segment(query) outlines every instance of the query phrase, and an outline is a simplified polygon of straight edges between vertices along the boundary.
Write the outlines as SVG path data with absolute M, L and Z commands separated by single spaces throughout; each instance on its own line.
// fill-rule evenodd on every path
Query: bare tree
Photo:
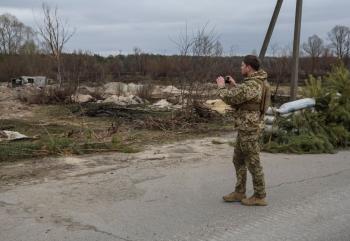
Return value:
M 145 59 L 146 61 L 145 55 L 142 50 L 142 49 L 136 46 L 136 47 L 133 48 L 134 55 L 135 59 L 135 72 L 138 74 L 145 74 Z
M 273 57 L 277 57 L 278 53 L 281 49 L 280 45 L 278 43 L 274 43 L 270 45 L 270 50 L 272 58 Z
M 223 55 L 224 49 L 223 51 L 223 47 L 220 41 L 218 40 L 214 43 L 213 54 L 215 57 L 219 57 Z
M 349 51 L 350 43 L 349 44 L 350 39 L 349 34 L 350 36 L 350 31 L 349 27 L 338 25 L 337 24 L 328 34 L 329 39 L 331 42 L 331 46 L 335 51 L 337 57 L 341 59 L 343 59 L 349 55 Z
M 33 42 L 34 44 L 34 32 L 30 27 L 26 26 L 21 22 L 14 16 L 10 14 L 4 14 L 0 16 L 0 53 L 7 54 L 17 54 L 26 43 Z
M 303 49 L 311 58 L 312 64 L 312 68 L 311 66 L 312 71 L 310 72 L 314 73 L 314 71 L 317 59 L 320 57 L 324 50 L 324 45 L 323 41 L 320 37 L 316 35 L 313 35 L 308 38 L 308 41 L 303 44 Z
M 347 36 L 347 39 L 345 43 L 346 60 L 347 62 L 350 56 L 350 32 Z
M 171 39 L 171 40 L 177 47 L 179 51 L 181 56 L 185 56 L 189 55 L 193 44 L 193 39 L 189 36 L 188 31 L 188 27 L 186 22 L 186 24 L 185 31 L 180 33 L 177 39 Z
M 228 56 L 232 57 L 237 55 L 239 49 L 239 45 L 234 44 L 233 43 L 230 47 L 229 51 Z
M 215 28 L 210 29 L 209 31 L 207 30 L 208 24 L 205 24 L 202 28 L 198 29 L 193 39 L 192 52 L 194 56 L 206 56 L 206 57 L 215 55 L 215 48 L 219 42 L 219 35 L 215 32 Z
M 55 60 L 57 69 L 57 79 L 59 83 L 60 87 L 62 87 L 63 80 L 62 73 L 62 52 L 65 45 L 75 33 L 75 29 L 69 28 L 67 22 L 62 20 L 58 14 L 58 10 L 57 6 L 53 9 L 47 4 L 43 2 L 42 8 L 44 16 L 42 24 L 38 26 L 39 33 L 47 47 L 49 48 L 51 53 Z

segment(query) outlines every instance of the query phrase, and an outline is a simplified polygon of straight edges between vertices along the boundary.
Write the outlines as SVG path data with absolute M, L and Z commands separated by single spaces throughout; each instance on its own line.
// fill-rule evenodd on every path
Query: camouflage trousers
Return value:
M 236 172 L 237 184 L 236 182 L 235 191 L 241 193 L 246 193 L 247 168 L 252 176 L 253 185 L 254 189 L 254 195 L 259 198 L 263 198 L 266 197 L 264 176 L 263 169 L 261 165 L 259 153 L 260 151 L 259 139 L 260 137 L 260 132 L 251 132 L 243 131 L 239 130 L 236 142 L 233 158 L 233 162 Z

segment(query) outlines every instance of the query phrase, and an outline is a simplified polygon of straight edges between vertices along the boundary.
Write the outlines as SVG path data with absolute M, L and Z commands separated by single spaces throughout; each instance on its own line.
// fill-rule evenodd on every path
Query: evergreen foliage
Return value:
M 315 108 L 296 112 L 287 117 L 278 116 L 276 123 L 279 128 L 277 132 L 273 133 L 265 133 L 263 138 L 264 150 L 271 152 L 302 153 L 334 153 L 337 149 L 349 147 L 350 143 L 350 71 L 342 64 L 336 64 L 322 81 L 311 76 L 306 82 L 306 86 L 303 93 L 305 97 L 311 97 L 316 99 L 316 104 Z

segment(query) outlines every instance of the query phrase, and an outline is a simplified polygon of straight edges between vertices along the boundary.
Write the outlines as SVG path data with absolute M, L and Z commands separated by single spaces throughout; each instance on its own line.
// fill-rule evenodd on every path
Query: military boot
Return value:
M 246 196 L 244 193 L 233 192 L 227 195 L 223 196 L 223 200 L 227 202 L 239 202 L 243 199 L 247 197 Z
M 241 200 L 241 202 L 243 205 L 250 206 L 266 206 L 268 205 L 265 199 L 266 198 L 259 198 L 253 195 L 253 196 L 249 198 L 245 198 Z

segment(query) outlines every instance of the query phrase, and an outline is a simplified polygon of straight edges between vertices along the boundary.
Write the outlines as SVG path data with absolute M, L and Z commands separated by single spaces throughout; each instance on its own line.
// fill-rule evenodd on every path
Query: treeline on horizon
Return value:
M 0 17 L 0 82 L 7 82 L 18 76 L 33 76 L 42 75 L 54 80 L 58 79 L 63 83 L 78 85 L 82 83 L 97 85 L 112 81 L 129 81 L 136 82 L 153 81 L 163 83 L 173 83 L 187 81 L 212 82 L 217 75 L 232 75 L 241 80 L 240 67 L 242 56 L 227 56 L 223 54 L 223 48 L 216 33 L 205 25 L 192 36 L 188 35 L 187 30 L 179 35 L 173 42 L 179 50 L 179 54 L 170 56 L 146 53 L 136 46 L 132 55 L 117 55 L 105 57 L 89 52 L 77 51 L 70 53 L 63 53 L 64 44 L 74 35 L 74 31 L 70 31 L 64 26 L 60 26 L 56 29 L 49 29 L 55 26 L 43 26 L 36 31 L 19 21 L 15 16 L 3 13 Z M 310 36 L 302 45 L 300 63 L 300 82 L 312 75 L 319 77 L 324 76 L 338 60 L 342 60 L 349 69 L 350 45 L 350 30 L 348 26 L 337 25 L 329 31 L 327 41 L 316 35 Z M 269 73 L 270 81 L 274 84 L 289 83 L 291 74 L 291 49 L 287 47 L 282 47 L 275 44 L 270 46 L 270 55 L 264 59 L 263 68 Z M 44 18 L 44 24 L 50 20 L 60 22 L 57 18 L 57 8 L 52 10 L 49 6 L 43 4 Z M 53 33 L 62 33 L 63 37 L 62 42 L 54 43 L 50 37 L 50 30 L 54 30 Z
M 110 56 L 106 57 L 94 54 L 81 53 L 62 54 L 62 69 L 63 79 L 67 82 L 76 82 L 97 85 L 113 81 L 138 82 L 149 81 L 162 82 L 166 84 L 186 80 L 190 81 L 209 82 L 219 75 L 232 75 L 239 79 L 243 79 L 240 73 L 240 66 L 243 56 L 221 57 L 187 56 L 176 55 L 170 56 L 150 54 L 143 53 L 139 54 Z M 0 54 L 0 82 L 7 82 L 16 77 L 23 76 L 46 76 L 51 79 L 55 80 L 57 72 L 55 61 L 47 54 L 34 54 L 14 54 L 8 55 Z M 272 83 L 289 83 L 291 74 L 291 68 L 292 60 L 290 56 L 282 56 L 278 57 L 265 57 L 263 67 L 269 74 L 269 78 Z M 306 79 L 311 74 L 317 77 L 325 75 L 338 60 L 338 58 L 331 56 L 322 56 L 314 60 L 310 57 L 301 57 L 300 62 L 300 80 Z

